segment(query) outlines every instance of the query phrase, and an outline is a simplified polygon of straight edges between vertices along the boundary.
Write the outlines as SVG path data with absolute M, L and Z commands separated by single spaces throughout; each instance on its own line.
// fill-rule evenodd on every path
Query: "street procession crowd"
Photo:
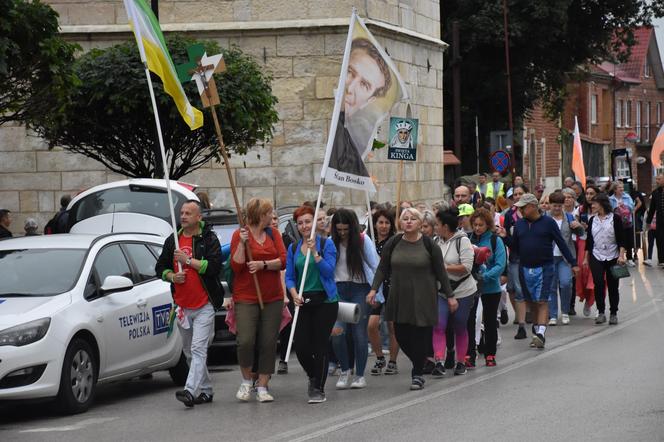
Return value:
M 397 357 L 402 350 L 412 364 L 410 390 L 422 390 L 426 374 L 434 378 L 468 373 L 483 359 L 486 367 L 495 367 L 501 338 L 500 327 L 508 324 L 508 302 L 514 309 L 515 340 L 527 340 L 530 347 L 544 350 L 549 327 L 568 324 L 576 314 L 577 302 L 586 318 L 595 310 L 595 324 L 618 325 L 619 279 L 629 275 L 628 266 L 634 266 L 640 241 L 634 241 L 646 225 L 650 246 L 644 264 L 651 265 L 652 248 L 664 246 L 664 231 L 656 228 L 657 218 L 664 216 L 664 175 L 659 175 L 648 209 L 643 193 L 627 194 L 621 181 L 599 186 L 589 178 L 585 187 L 568 177 L 563 188 L 545 195 L 540 184 L 531 191 L 520 176 L 507 185 L 498 172 L 489 179 L 481 174 L 477 182 L 458 183 L 451 200 L 428 204 L 403 201 L 397 206 L 373 203 L 364 227 L 353 209 L 324 206 L 315 214 L 315 203 L 305 202 L 292 213 L 300 238 L 279 232 L 276 213 L 270 200 L 254 198 L 245 207 L 246 225 L 234 232 L 229 250 L 223 253 L 214 232 L 201 221 L 201 202 L 191 200 L 183 205 L 180 216 L 179 249 L 175 249 L 172 236 L 166 241 L 156 273 L 171 284 L 175 302 L 180 308 L 177 321 L 191 366 L 185 388 L 175 396 L 188 407 L 213 401 L 212 383 L 206 366 L 207 346 L 215 315 L 209 300 L 212 291 L 219 290 L 208 282 L 222 271 L 232 289 L 232 301 L 226 305 L 232 310 L 237 326 L 237 353 L 242 379 L 235 397 L 240 401 L 272 402 L 275 396 L 268 386 L 279 356 L 277 374 L 288 374 L 286 352 L 291 328 L 284 321 L 285 310 L 300 307 L 292 345 L 308 380 L 308 403 L 324 403 L 327 377 L 335 375 L 337 389 L 365 389 L 368 375 L 393 375 L 399 372 Z M 346 323 L 338 319 L 339 302 L 358 303 L 361 313 L 358 323 Z M 367 371 L 369 353 L 375 353 L 374 365 Z M 660 267 L 664 266 L 664 257 L 658 253 Z

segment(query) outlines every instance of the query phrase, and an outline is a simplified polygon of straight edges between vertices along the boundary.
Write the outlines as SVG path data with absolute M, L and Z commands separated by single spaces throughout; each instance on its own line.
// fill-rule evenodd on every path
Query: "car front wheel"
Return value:
M 177 386 L 184 386 L 186 382 L 188 375 L 189 369 L 189 365 L 185 356 L 183 351 L 177 364 L 173 367 L 169 369 L 169 373 L 173 382 Z
M 56 399 L 56 403 L 58 411 L 68 414 L 74 414 L 86 411 L 92 403 L 94 398 L 97 378 L 97 369 L 96 362 L 92 348 L 88 342 L 79 338 L 75 338 L 70 344 L 66 351 L 61 376 L 59 391 Z

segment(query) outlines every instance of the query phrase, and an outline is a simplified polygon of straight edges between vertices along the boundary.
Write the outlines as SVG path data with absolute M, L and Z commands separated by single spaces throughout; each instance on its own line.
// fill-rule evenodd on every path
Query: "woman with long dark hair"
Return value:
M 613 212 L 613 208 L 608 196 L 599 193 L 591 202 L 595 215 L 589 219 L 587 233 L 586 250 L 587 254 L 584 259 L 584 264 L 589 264 L 594 282 L 595 296 L 598 312 L 595 323 L 602 324 L 606 322 L 604 293 L 605 281 L 608 288 L 610 308 L 610 315 L 609 324 L 614 325 L 618 323 L 617 315 L 619 300 L 619 282 L 610 271 L 611 267 L 617 264 L 624 265 L 626 261 L 626 247 L 625 230 L 623 226 L 621 216 Z
M 332 227 L 331 236 L 337 250 L 337 260 L 335 272 L 335 279 L 340 300 L 359 304 L 361 311 L 360 321 L 356 324 L 337 322 L 332 331 L 332 341 L 335 354 L 341 366 L 342 372 L 336 385 L 336 389 L 345 389 L 349 388 L 358 389 L 366 387 L 366 381 L 364 375 L 368 357 L 368 325 L 369 307 L 365 301 L 378 264 L 378 257 L 375 246 L 370 237 L 361 232 L 357 216 L 352 210 L 342 209 L 337 210 L 333 216 L 331 222 Z M 355 368 L 355 379 L 350 379 L 350 371 L 349 352 L 345 334 L 349 327 L 351 332 L 354 346 Z M 380 303 L 383 300 L 381 292 Z
M 368 330 L 369 340 L 376 357 L 376 361 L 374 366 L 371 370 L 371 375 L 379 375 L 383 373 L 387 375 L 398 374 L 397 361 L 399 347 L 394 334 L 394 326 L 392 321 L 387 323 L 389 334 L 389 349 L 390 353 L 389 362 L 386 363 L 382 350 L 382 345 L 380 332 L 381 315 L 384 303 L 377 306 L 371 309 L 368 325 Z M 373 215 L 373 220 L 376 237 L 376 250 L 378 255 L 381 255 L 383 247 L 387 242 L 395 233 L 395 229 L 394 210 L 389 210 L 380 206 Z M 387 302 L 389 294 L 389 280 L 383 284 L 383 296 Z
M 585 191 L 585 197 L 584 201 L 577 209 L 576 215 L 586 230 L 586 234 L 577 238 L 577 260 L 581 263 L 585 263 L 588 222 L 590 218 L 593 214 L 591 204 L 592 200 L 600 193 L 600 189 L 594 185 L 588 185 Z M 586 317 L 590 315 L 592 306 L 595 303 L 593 278 L 588 264 L 582 264 L 580 271 L 576 277 L 576 294 L 580 300 L 584 302 L 583 313 Z

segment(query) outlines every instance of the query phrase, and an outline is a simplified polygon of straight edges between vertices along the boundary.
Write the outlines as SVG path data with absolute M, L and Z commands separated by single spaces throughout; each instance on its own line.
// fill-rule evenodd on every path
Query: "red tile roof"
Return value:
M 609 74 L 615 75 L 619 79 L 628 83 L 641 83 L 651 38 L 654 29 L 649 26 L 641 26 L 634 30 L 635 43 L 632 47 L 630 57 L 625 63 L 617 64 L 609 62 L 602 62 L 597 68 Z

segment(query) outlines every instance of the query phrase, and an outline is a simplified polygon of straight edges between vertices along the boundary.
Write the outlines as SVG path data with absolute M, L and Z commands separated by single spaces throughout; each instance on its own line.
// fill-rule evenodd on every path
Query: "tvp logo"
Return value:
M 169 315 L 171 307 L 171 303 L 158 306 L 152 308 L 153 320 L 153 335 L 167 332 L 169 328 Z

